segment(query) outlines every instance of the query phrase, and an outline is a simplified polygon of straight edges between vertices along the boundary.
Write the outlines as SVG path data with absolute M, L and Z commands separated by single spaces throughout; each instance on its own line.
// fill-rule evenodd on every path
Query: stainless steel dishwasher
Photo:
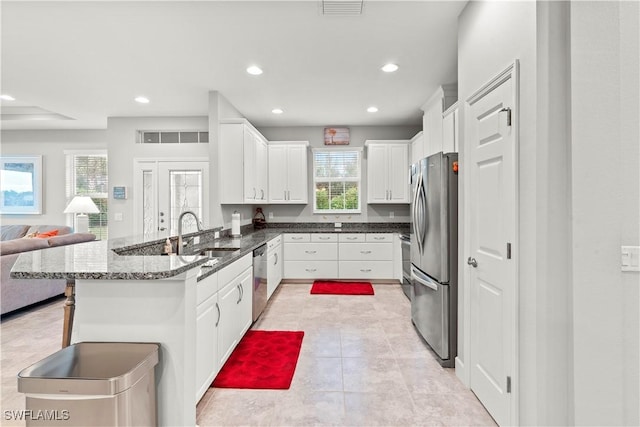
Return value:
M 256 321 L 266 306 L 267 300 L 267 245 L 263 244 L 253 251 L 253 304 L 252 317 L 254 322 Z
M 410 239 L 409 234 L 405 233 L 400 234 L 400 239 L 402 251 L 402 268 L 403 276 L 401 285 L 404 293 L 410 301 L 412 300 L 413 292 L 413 288 L 411 278 Z

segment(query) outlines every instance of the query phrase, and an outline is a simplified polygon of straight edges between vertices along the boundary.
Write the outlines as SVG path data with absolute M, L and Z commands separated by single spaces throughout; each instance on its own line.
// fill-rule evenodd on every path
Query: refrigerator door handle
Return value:
M 428 224 L 427 209 L 427 199 L 424 184 L 421 184 L 421 211 L 422 209 L 421 218 L 421 238 L 422 252 L 424 252 L 425 247 L 425 242 Z
M 424 277 L 424 275 L 412 266 L 411 269 L 411 277 L 412 279 L 420 284 L 425 286 L 435 291 L 438 291 L 438 287 L 437 284 L 433 283 L 428 277 Z
M 413 207 L 413 219 L 414 229 L 419 250 L 421 255 L 422 254 L 420 233 L 420 229 L 418 209 L 418 200 L 420 192 L 421 177 L 419 171 L 416 178 L 416 185 L 414 194 Z

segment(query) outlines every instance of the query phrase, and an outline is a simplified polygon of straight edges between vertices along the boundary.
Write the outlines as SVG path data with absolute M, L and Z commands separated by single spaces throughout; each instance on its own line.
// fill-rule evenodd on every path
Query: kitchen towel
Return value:
M 232 236 L 240 236 L 240 213 L 236 212 L 235 211 L 232 215 L 232 221 L 231 232 Z

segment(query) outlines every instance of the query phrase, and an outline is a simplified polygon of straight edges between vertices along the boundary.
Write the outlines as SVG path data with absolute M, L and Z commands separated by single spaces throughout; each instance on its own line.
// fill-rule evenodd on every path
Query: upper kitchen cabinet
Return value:
M 267 141 L 246 119 L 232 119 L 222 121 L 220 125 L 219 160 L 221 204 L 246 204 L 265 203 L 268 199 L 268 164 Z
M 458 132 L 459 121 L 458 110 L 458 103 L 456 102 L 443 113 L 443 147 L 442 151 L 446 153 L 451 152 L 458 152 L 458 141 L 459 137 Z
M 268 143 L 269 204 L 304 204 L 308 203 L 307 149 L 308 145 L 308 141 L 283 141 L 273 142 Z
M 443 151 L 448 152 L 450 151 L 444 148 L 443 113 L 451 107 L 457 100 L 457 84 L 440 86 L 436 91 L 423 106 L 422 109 L 424 111 L 423 122 L 423 157 L 427 157 L 431 155 Z
M 410 141 L 410 146 L 411 152 L 410 156 L 411 160 L 410 164 L 415 164 L 420 160 L 425 157 L 424 154 L 424 132 L 420 130 Z
M 370 140 L 365 142 L 367 149 L 368 171 L 367 175 L 368 191 L 367 204 L 396 204 L 409 203 L 409 141 L 376 141 Z

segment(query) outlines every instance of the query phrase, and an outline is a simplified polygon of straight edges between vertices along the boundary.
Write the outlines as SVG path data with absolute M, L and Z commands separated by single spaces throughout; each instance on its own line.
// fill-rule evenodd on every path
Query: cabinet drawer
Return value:
M 225 267 L 218 272 L 218 277 L 219 289 L 221 289 L 243 272 L 243 271 L 252 266 L 252 253 L 249 253 L 226 267 Z
M 368 260 L 391 261 L 393 260 L 393 248 L 392 243 L 381 243 L 377 244 L 371 243 L 341 243 L 339 247 L 339 260 L 351 260 L 355 261 L 362 260 Z
M 289 243 L 284 245 L 284 259 L 287 260 L 311 261 L 328 260 L 337 260 L 338 256 L 337 243 Z
M 199 305 L 218 291 L 218 273 L 214 273 L 197 283 L 196 293 L 197 297 L 197 305 Z
M 315 234 L 311 234 L 311 242 L 317 242 L 321 243 L 325 242 L 337 242 L 338 240 L 338 236 L 337 234 L 329 233 L 313 233 Z
M 270 250 L 274 248 L 278 245 L 280 245 L 282 240 L 282 236 L 280 235 L 270 240 L 267 244 L 267 248 Z
M 309 278 L 314 279 L 329 279 L 338 277 L 338 262 L 334 260 L 335 261 L 286 261 L 284 265 L 284 274 L 286 278 L 299 279 L 305 279 Z
M 285 243 L 292 242 L 310 242 L 310 235 L 307 233 L 292 233 L 288 234 L 285 234 L 283 240 Z
M 393 261 L 339 261 L 339 278 L 344 279 L 393 279 Z
M 367 233 L 366 236 L 366 241 L 369 242 L 392 242 L 393 240 L 393 234 L 391 233 Z
M 339 242 L 365 242 L 365 234 L 363 233 L 347 233 L 345 234 L 340 234 L 339 237 Z

